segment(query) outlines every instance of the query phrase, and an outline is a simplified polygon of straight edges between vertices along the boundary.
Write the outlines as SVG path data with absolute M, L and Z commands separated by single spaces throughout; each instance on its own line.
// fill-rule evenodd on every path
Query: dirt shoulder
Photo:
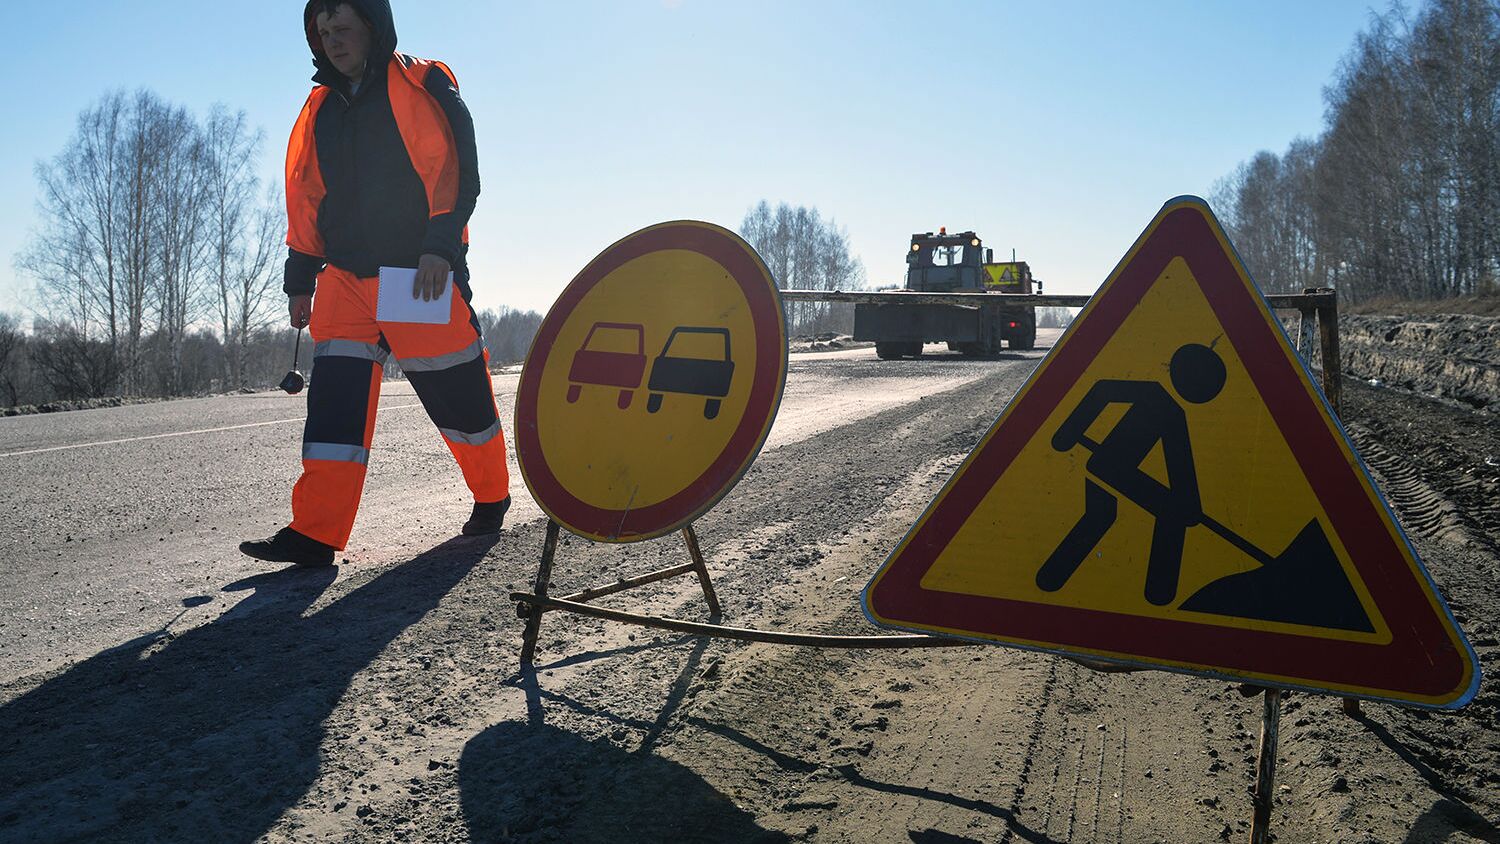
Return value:
M 1388 386 L 1493 412 L 1500 411 L 1500 317 L 1453 314 L 1437 314 L 1426 316 L 1341 315 L 1339 321 L 1342 364 L 1345 373 L 1376 386 Z

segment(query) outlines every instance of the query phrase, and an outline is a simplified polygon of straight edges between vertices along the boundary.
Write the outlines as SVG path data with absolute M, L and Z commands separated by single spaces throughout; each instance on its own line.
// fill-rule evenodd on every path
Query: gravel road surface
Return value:
M 521 626 L 506 595 L 531 586 L 545 523 L 518 481 L 507 531 L 494 542 L 453 537 L 469 508 L 461 478 L 405 382 L 385 384 L 366 495 L 352 543 L 334 569 L 282 570 L 239 556 L 234 544 L 285 523 L 305 400 L 268 393 L 0 419 L 0 503 L 10 515 L 0 531 L 0 841 L 558 841 L 1104 842 L 1244 840 L 1260 705 L 1222 683 L 1159 673 L 1102 675 L 1053 657 L 983 646 L 935 651 L 842 652 L 706 641 L 555 614 L 544 621 L 535 677 L 516 673 Z M 1500 701 L 1495 584 L 1500 571 L 1500 425 L 1494 416 L 1348 382 L 1346 416 L 1351 432 L 1479 652 L 1487 675 L 1476 702 L 1454 714 L 1367 704 L 1358 719 L 1341 714 L 1338 699 L 1296 694 L 1285 703 L 1275 825 L 1279 841 L 1500 842 Z M 856 601 L 870 574 L 997 415 L 1045 350 L 976 361 L 948 355 L 882 363 L 864 349 L 793 356 L 783 405 L 765 450 L 743 480 L 697 527 L 730 625 L 846 633 L 870 632 Z M 620 547 L 564 538 L 553 583 L 557 593 L 684 560 L 679 539 Z M 608 599 L 621 608 L 702 620 L 707 612 L 691 578 Z M 511 419 L 515 376 L 497 377 L 503 418 Z

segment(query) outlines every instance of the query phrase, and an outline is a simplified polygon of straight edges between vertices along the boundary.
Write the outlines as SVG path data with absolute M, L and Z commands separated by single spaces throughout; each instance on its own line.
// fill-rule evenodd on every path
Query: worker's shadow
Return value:
M 152 633 L 87 659 L 0 708 L 0 840 L 252 841 L 267 832 L 282 814 L 301 799 L 317 776 L 326 721 L 355 675 L 403 631 L 429 611 L 482 558 L 493 542 L 460 539 L 447 542 L 385 573 L 321 609 L 308 611 L 337 574 L 334 568 L 274 571 L 233 583 L 224 590 L 254 592 L 220 619 L 177 636 Z

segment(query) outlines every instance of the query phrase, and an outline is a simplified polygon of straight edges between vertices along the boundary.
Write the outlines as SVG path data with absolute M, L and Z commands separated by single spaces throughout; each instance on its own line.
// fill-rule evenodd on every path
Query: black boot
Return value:
M 508 496 L 499 502 L 489 503 L 475 503 L 471 515 L 462 528 L 462 534 L 468 536 L 491 535 L 499 533 L 503 524 L 505 515 L 510 505 L 511 500 Z
M 325 566 L 333 563 L 335 548 L 299 533 L 287 526 L 268 539 L 242 542 L 238 548 L 241 552 L 253 558 L 273 562 L 293 563 L 300 566 Z

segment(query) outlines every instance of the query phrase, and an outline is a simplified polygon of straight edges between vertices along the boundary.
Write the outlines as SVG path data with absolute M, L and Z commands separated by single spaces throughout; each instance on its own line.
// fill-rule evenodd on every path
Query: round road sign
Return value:
M 542 509 L 557 523 L 578 534 L 601 541 L 631 542 L 660 536 L 689 524 L 723 497 L 749 467 L 769 431 L 780 402 L 788 363 L 784 316 L 777 286 L 763 262 L 747 243 L 728 229 L 698 221 L 675 221 L 644 228 L 610 246 L 577 274 L 545 317 L 532 344 L 519 384 L 514 427 L 517 455 L 525 482 Z

